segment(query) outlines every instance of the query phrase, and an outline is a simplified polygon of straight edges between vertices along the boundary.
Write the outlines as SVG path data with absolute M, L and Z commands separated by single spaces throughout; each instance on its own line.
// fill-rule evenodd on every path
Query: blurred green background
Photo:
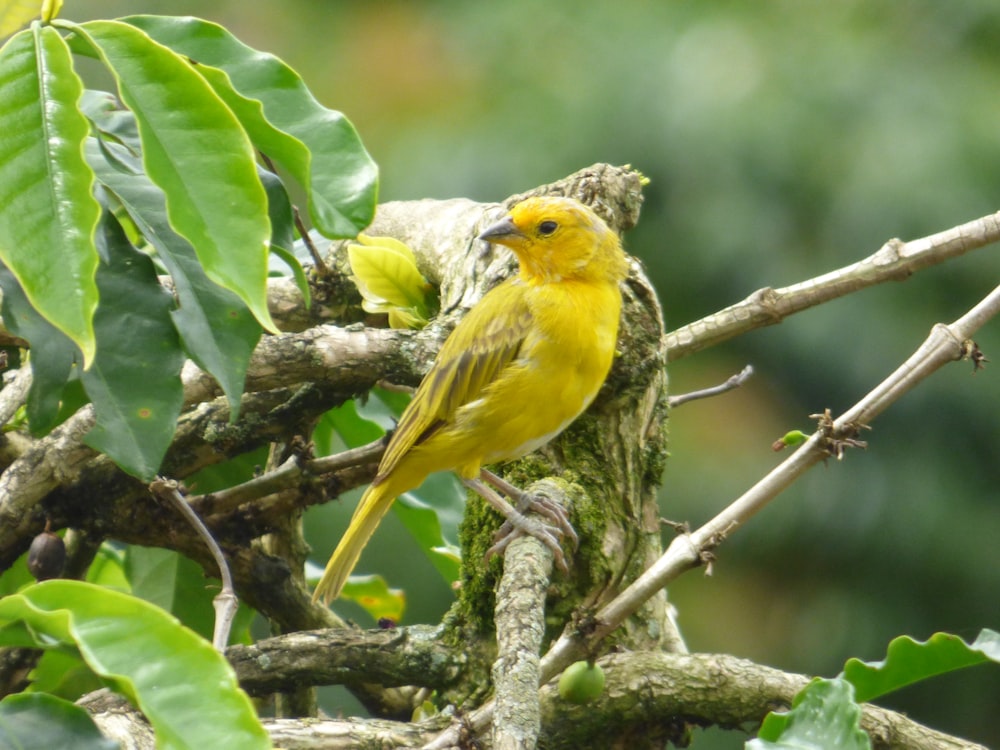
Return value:
M 64 15 L 79 20 L 141 12 L 193 14 L 222 23 L 251 46 L 275 53 L 298 69 L 323 103 L 349 115 L 382 170 L 382 200 L 461 196 L 493 202 L 596 162 L 631 163 L 651 178 L 641 223 L 625 240 L 654 277 L 671 329 L 729 305 L 762 286 L 784 286 L 862 259 L 891 237 L 917 238 L 1000 209 L 1000 5 L 990 0 L 675 2 L 632 0 L 609 2 L 324 2 L 304 0 L 219 2 L 68 0 Z M 672 587 L 682 626 L 693 650 L 730 652 L 784 669 L 833 676 L 849 656 L 880 659 L 890 638 L 946 630 L 973 639 L 981 627 L 1000 627 L 1000 495 L 996 451 L 1000 408 L 996 365 L 974 376 L 963 363 L 943 370 L 875 423 L 868 451 L 815 470 L 725 543 L 711 579 L 692 572 Z M 811 431 L 807 415 L 827 407 L 841 413 L 905 359 L 937 321 L 953 321 L 1000 281 L 998 248 L 988 248 L 907 281 L 869 290 L 675 364 L 670 372 L 675 393 L 714 384 L 752 362 L 758 374 L 737 394 L 683 406 L 672 417 L 672 455 L 661 496 L 664 516 L 698 525 L 776 465 L 770 442 L 793 427 Z M 884 701 L 926 723 L 991 746 L 1000 746 L 1000 670 L 994 665 L 941 678 Z M 410 621 L 437 619 L 450 594 L 428 564 L 407 557 L 400 530 L 390 522 L 370 554 L 391 559 L 400 575 L 380 565 L 396 586 L 417 570 L 427 589 L 409 587 Z M 315 518 L 332 530 L 310 537 L 324 559 L 351 509 L 331 507 Z M 695 736 L 696 749 L 742 747 L 738 734 L 714 732 Z M 977 337 L 985 353 L 1000 362 L 1000 332 L 995 321 Z

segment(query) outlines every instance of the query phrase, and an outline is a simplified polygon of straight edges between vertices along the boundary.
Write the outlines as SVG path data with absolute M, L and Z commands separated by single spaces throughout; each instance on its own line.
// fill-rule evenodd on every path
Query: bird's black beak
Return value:
M 478 236 L 478 239 L 493 243 L 502 243 L 504 239 L 523 238 L 525 237 L 524 233 L 517 227 L 509 215 L 498 222 L 490 226 Z

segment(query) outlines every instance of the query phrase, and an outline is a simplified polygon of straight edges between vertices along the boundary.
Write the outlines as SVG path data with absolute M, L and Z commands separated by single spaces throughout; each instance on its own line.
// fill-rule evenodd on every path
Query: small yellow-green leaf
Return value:
M 389 588 L 384 578 L 378 575 L 352 576 L 345 586 L 340 598 L 354 601 L 362 607 L 376 620 L 387 619 L 395 623 L 401 621 L 405 608 L 405 595 L 398 589 Z
M 349 261 L 354 274 L 365 298 L 374 302 L 385 301 L 399 307 L 410 307 L 422 302 L 428 285 L 413 262 L 393 248 L 381 246 L 368 246 L 352 244 L 348 246 Z
M 417 269 L 415 255 L 406 245 L 393 238 L 358 236 L 360 244 L 348 245 L 348 255 L 355 281 L 363 298 L 363 308 L 370 313 L 388 313 L 391 328 L 413 328 L 426 326 L 429 316 L 428 296 L 432 288 Z
M 415 267 L 417 263 L 416 257 L 411 248 L 404 243 L 392 237 L 378 236 L 370 236 L 360 232 L 357 237 L 358 243 L 365 246 L 374 247 L 380 247 L 395 252 L 407 260 Z
M 428 322 L 427 316 L 421 315 L 417 308 L 395 308 L 388 311 L 388 321 L 391 328 L 402 329 L 416 329 L 423 328 Z M 363 303 L 363 308 L 370 312 L 374 312 Z

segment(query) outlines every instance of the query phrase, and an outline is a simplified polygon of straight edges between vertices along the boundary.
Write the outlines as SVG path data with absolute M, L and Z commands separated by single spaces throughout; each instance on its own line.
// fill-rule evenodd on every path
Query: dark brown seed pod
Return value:
M 27 564 L 29 570 L 36 580 L 41 581 L 59 577 L 62 574 L 66 559 L 66 549 L 62 538 L 51 532 L 46 531 L 37 535 L 32 542 L 29 549 Z

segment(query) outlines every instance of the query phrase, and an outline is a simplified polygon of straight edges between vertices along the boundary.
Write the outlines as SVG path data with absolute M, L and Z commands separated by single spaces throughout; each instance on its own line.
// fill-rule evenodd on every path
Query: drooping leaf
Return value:
M 0 703 L 0 747 L 13 749 L 18 748 L 58 748 L 62 750 L 117 750 L 119 743 L 103 736 L 86 710 L 66 700 L 40 693 L 26 694 L 7 695 Z
M 460 572 L 461 549 L 452 539 L 457 538 L 457 524 L 461 519 L 465 496 L 453 475 L 446 474 L 427 480 L 434 488 L 423 486 L 418 490 L 406 493 L 398 498 L 393 507 L 394 512 L 427 555 L 431 562 L 447 583 L 451 584 L 458 580 Z M 436 491 L 443 486 L 448 487 L 448 492 Z M 449 535 L 444 534 L 446 524 L 449 529 Z
M 148 33 L 152 38 L 196 62 L 196 67 L 235 113 L 257 147 L 285 168 L 307 190 L 310 214 L 315 225 L 325 236 L 337 238 L 353 237 L 371 222 L 376 206 L 378 171 L 352 124 L 340 113 L 321 106 L 295 71 L 277 58 L 246 46 L 221 26 L 200 19 L 141 15 L 122 19 Z
M 273 261 L 275 257 L 288 269 L 292 272 L 296 285 L 303 297 L 305 308 L 311 308 L 311 293 L 305 271 L 293 251 L 295 245 L 294 214 L 290 199 L 283 183 L 277 176 L 267 170 L 261 169 L 260 174 L 268 199 L 268 210 L 272 228 L 272 236 L 270 246 Z M 272 263 L 270 267 L 274 269 L 276 264 Z
M 0 266 L 0 288 L 3 292 L 2 313 L 4 322 L 11 331 L 31 343 L 30 363 L 32 368 L 32 382 L 29 390 L 27 404 L 28 426 L 33 435 L 40 436 L 52 429 L 58 422 L 65 389 L 70 377 L 74 361 L 78 355 L 79 349 L 69 338 L 39 314 L 29 301 L 17 281 L 7 268 Z
M 270 235 L 266 196 L 257 175 L 254 152 L 247 135 L 231 111 L 184 58 L 156 42 L 134 26 L 116 21 L 92 21 L 77 25 L 61 23 L 84 38 L 115 77 L 121 98 L 135 116 L 141 140 L 145 174 L 164 191 L 171 226 L 192 244 L 207 275 L 240 297 L 264 327 L 276 332 L 266 305 L 267 254 Z
M 73 69 L 71 56 L 64 40 L 53 28 L 35 26 L 12 37 L 0 50 L 0 171 L 0 259 L 14 275 L 34 309 L 81 348 L 86 365 L 92 361 L 96 348 L 93 319 L 98 300 L 95 276 L 98 259 L 94 246 L 94 233 L 101 210 L 92 193 L 93 174 L 83 158 L 82 146 L 90 127 L 77 107 L 84 87 Z
M 924 642 L 917 641 L 907 636 L 901 636 L 890 641 L 885 660 L 866 663 L 852 657 L 845 665 L 843 677 L 854 686 L 858 701 L 869 701 L 923 679 L 955 670 L 991 661 L 1000 663 L 1000 633 L 984 628 L 971 645 L 957 636 L 945 633 L 936 633 Z
M 32 638 L 37 647 L 69 646 L 77 648 L 92 670 L 103 677 L 113 689 L 127 697 L 147 716 L 156 734 L 158 747 L 165 750 L 219 747 L 236 747 L 247 750 L 263 750 L 272 746 L 245 693 L 240 690 L 231 666 L 209 643 L 178 623 L 176 619 L 141 599 L 79 581 L 53 580 L 29 587 L 0 601 L 0 642 L 6 644 L 26 635 Z
M 101 264 L 97 278 L 103 299 L 94 321 L 101 345 L 92 368 L 82 373 L 81 379 L 95 407 L 96 423 L 84 439 L 88 445 L 107 454 L 124 470 L 146 481 L 154 477 L 172 440 L 183 401 L 183 391 L 179 376 L 185 358 L 169 315 L 174 302 L 160 284 L 150 258 L 133 249 L 112 217 L 107 214 L 97 235 L 106 260 Z
M 218 381 L 229 401 L 232 420 L 237 416 L 249 360 L 261 334 L 260 327 L 242 301 L 233 293 L 210 280 L 203 269 L 191 245 L 171 228 L 167 214 L 163 192 L 146 178 L 139 162 L 122 146 L 90 140 L 86 151 L 101 183 L 117 197 L 145 239 L 153 246 L 172 277 L 179 303 L 171 312 L 174 323 L 188 353 L 195 362 Z
M 757 738 L 746 743 L 747 750 L 870 750 L 871 744 L 869 737 L 860 727 L 861 710 L 854 699 L 852 686 L 843 679 L 829 680 L 814 680 L 795 696 L 792 709 L 787 712 L 768 714 L 759 730 Z
M 76 651 L 68 651 L 51 649 L 44 652 L 31 674 L 31 683 L 30 688 L 31 692 L 45 693 L 67 700 L 75 701 L 85 694 L 101 688 L 103 684 Z

